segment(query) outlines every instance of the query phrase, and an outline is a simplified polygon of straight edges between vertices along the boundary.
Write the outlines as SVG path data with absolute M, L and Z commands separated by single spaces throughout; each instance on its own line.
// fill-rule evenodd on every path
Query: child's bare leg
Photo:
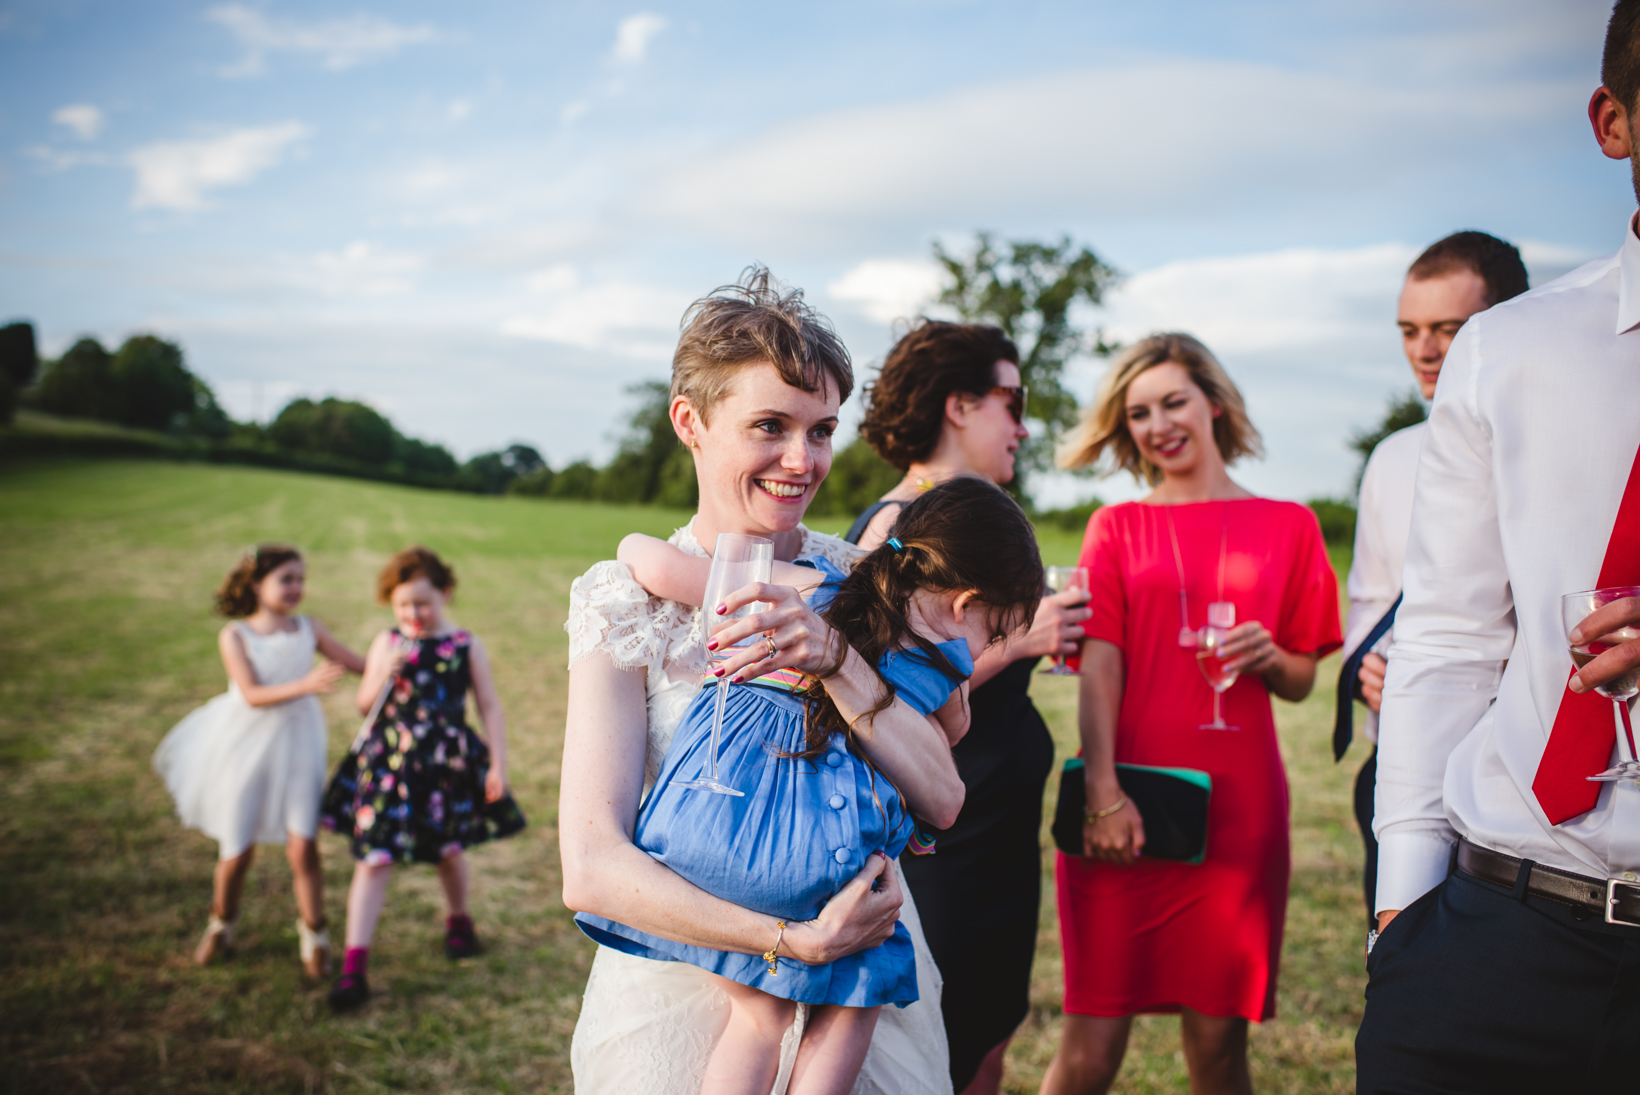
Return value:
M 253 845 L 239 855 L 230 859 L 220 859 L 216 865 L 214 876 L 212 913 L 223 921 L 234 922 L 239 914 L 244 885 L 255 854 L 255 846 Z
M 789 1095 L 846 1095 L 853 1086 L 866 1056 L 881 1007 L 866 1008 L 825 1005 L 812 1008 L 797 1055 L 788 1091 Z
M 469 873 L 467 863 L 459 845 L 455 850 L 440 860 L 437 866 L 437 872 L 447 900 L 449 916 L 467 916 L 467 899 L 469 880 Z
M 714 977 L 717 983 L 730 998 L 730 1020 L 711 1055 L 705 1074 L 701 1095 L 768 1095 L 778 1071 L 782 1038 L 795 1017 L 796 1003 L 726 979 Z
M 372 865 L 357 861 L 348 899 L 348 911 L 345 935 L 347 949 L 368 948 L 371 944 L 384 903 L 393 868 L 391 863 Z
M 323 879 L 316 839 L 303 837 L 293 832 L 287 835 L 286 855 L 293 875 L 293 886 L 299 914 L 309 929 L 320 930 L 325 924 L 323 901 Z

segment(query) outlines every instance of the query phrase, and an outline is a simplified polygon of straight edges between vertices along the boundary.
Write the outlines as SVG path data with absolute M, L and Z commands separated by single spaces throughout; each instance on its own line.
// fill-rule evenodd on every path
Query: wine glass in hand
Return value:
M 759 602 L 752 602 L 732 612 L 720 615 L 715 610 L 731 594 L 753 583 L 768 583 L 772 575 L 772 541 L 761 537 L 724 533 L 717 537 L 703 603 L 708 635 L 716 633 L 735 621 L 760 611 L 764 606 Z M 672 785 L 722 794 L 743 797 L 744 793 L 721 782 L 718 777 L 718 746 L 724 718 L 729 680 L 719 678 L 717 685 L 710 746 L 710 770 L 707 776 L 692 780 L 672 780 Z M 712 656 L 714 661 L 727 660 L 732 650 L 763 639 L 761 635 L 754 635 L 731 647 L 721 649 Z
M 1579 670 L 1605 651 L 1640 637 L 1640 630 L 1625 626 L 1596 637 L 1584 636 L 1583 643 L 1571 643 L 1570 635 L 1591 613 L 1617 600 L 1640 596 L 1640 587 L 1611 587 L 1563 595 L 1562 600 L 1562 618 L 1573 662 Z M 1640 667 L 1636 667 L 1596 687 L 1595 691 L 1613 700 L 1620 760 L 1610 769 L 1588 778 L 1595 781 L 1610 781 L 1628 778 L 1640 783 L 1640 762 L 1636 762 L 1632 741 L 1629 737 L 1623 715 L 1627 703 L 1640 693 Z
M 1199 725 L 1200 730 L 1238 730 L 1237 726 L 1226 724 L 1223 720 L 1221 710 L 1221 694 L 1231 687 L 1239 675 L 1237 670 L 1227 668 L 1222 649 L 1235 625 L 1235 604 L 1230 602 L 1213 602 L 1208 607 L 1208 624 L 1197 632 L 1197 664 L 1214 693 L 1214 717 L 1211 723 Z
M 1083 567 L 1050 566 L 1045 568 L 1047 585 L 1052 593 L 1062 593 L 1073 590 L 1084 593 L 1088 592 L 1089 582 L 1087 569 Z M 1049 675 L 1079 675 L 1076 670 L 1067 667 L 1065 654 L 1055 654 L 1053 665 L 1040 672 Z

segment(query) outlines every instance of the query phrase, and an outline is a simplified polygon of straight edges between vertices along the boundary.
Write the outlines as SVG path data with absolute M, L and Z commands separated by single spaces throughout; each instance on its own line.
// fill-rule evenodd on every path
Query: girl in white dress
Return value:
M 331 692 L 344 671 L 362 672 L 364 660 L 334 638 L 322 624 L 294 613 L 304 593 L 305 565 L 297 548 L 273 543 L 248 550 L 215 595 L 219 612 L 233 620 L 220 631 L 219 646 L 230 689 L 187 716 L 161 741 L 152 762 L 172 793 L 181 822 L 217 840 L 220 848 L 209 924 L 192 958 L 204 966 L 230 953 L 244 885 L 257 843 L 284 843 L 293 873 L 302 965 L 310 979 L 328 974 L 330 950 L 323 909 L 321 873 L 316 838 L 319 808 L 326 777 L 327 725 L 316 694 Z M 316 650 L 326 658 L 314 666 Z

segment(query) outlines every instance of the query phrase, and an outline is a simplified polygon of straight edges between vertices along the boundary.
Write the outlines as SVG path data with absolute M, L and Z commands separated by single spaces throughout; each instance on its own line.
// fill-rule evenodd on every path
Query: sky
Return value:
M 89 333 L 113 344 L 144 330 L 175 340 L 235 417 L 267 421 L 294 396 L 359 398 L 462 457 L 522 440 L 558 465 L 611 453 L 635 382 L 664 376 L 687 303 L 761 261 L 831 317 L 865 378 L 938 287 L 932 241 L 960 250 L 982 229 L 1008 240 L 1073 238 L 1123 273 L 1120 287 L 1081 320 L 1127 342 L 1167 328 L 1203 337 L 1241 386 L 1268 453 L 1232 473 L 1256 492 L 1295 499 L 1347 493 L 1356 464 L 1345 440 L 1412 384 L 1393 319 L 1404 269 L 1425 245 L 1455 229 L 1481 228 L 1519 244 L 1536 286 L 1616 248 L 1635 200 L 1627 166 L 1601 157 L 1586 119 L 1609 8 L 1602 0 L 1384 0 L 1380 2 L 972 3 L 961 0 L 847 0 L 808 6 L 737 3 L 205 3 L 0 0 L 0 320 L 31 319 L 49 356 Z M 1046 477 L 1037 491 L 1042 503 L 1134 496 L 1132 482 Z M 1070 369 L 1072 389 L 1089 399 L 1104 363 L 1087 359 Z

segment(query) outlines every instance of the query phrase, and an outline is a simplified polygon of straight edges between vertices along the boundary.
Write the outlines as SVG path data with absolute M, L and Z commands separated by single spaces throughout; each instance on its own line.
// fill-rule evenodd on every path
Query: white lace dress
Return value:
M 656 961 L 598 947 L 570 1050 L 577 1095 L 698 1095 L 710 1054 L 728 1019 L 728 1000 L 702 969 L 686 963 Z M 572 585 L 569 618 L 570 664 L 596 651 L 608 654 L 618 668 L 645 670 L 648 728 L 645 787 L 652 786 L 673 733 L 709 667 L 699 609 L 650 597 L 619 562 L 599 562 Z M 884 1007 L 853 1095 L 950 1095 L 948 1047 L 940 1009 L 941 979 L 927 947 L 909 889 L 900 914 L 916 948 L 919 1001 L 905 1008 Z M 820 555 L 846 571 L 860 555 L 857 548 L 840 539 L 803 529 L 802 555 Z M 772 1095 L 784 1094 L 806 1015 L 802 1006 L 782 1045 L 781 1067 Z M 688 525 L 669 540 L 690 554 L 706 556 Z
M 313 839 L 326 780 L 327 725 L 319 700 L 311 694 L 270 706 L 252 707 L 234 684 L 228 690 L 189 714 L 168 733 L 155 752 L 152 764 L 171 790 L 181 822 L 218 840 L 221 859 L 235 858 L 256 843 L 285 843 L 288 832 Z M 299 616 L 295 630 L 260 636 L 242 623 L 235 623 L 258 683 L 272 686 L 299 679 L 312 669 L 317 643 L 307 616 Z

